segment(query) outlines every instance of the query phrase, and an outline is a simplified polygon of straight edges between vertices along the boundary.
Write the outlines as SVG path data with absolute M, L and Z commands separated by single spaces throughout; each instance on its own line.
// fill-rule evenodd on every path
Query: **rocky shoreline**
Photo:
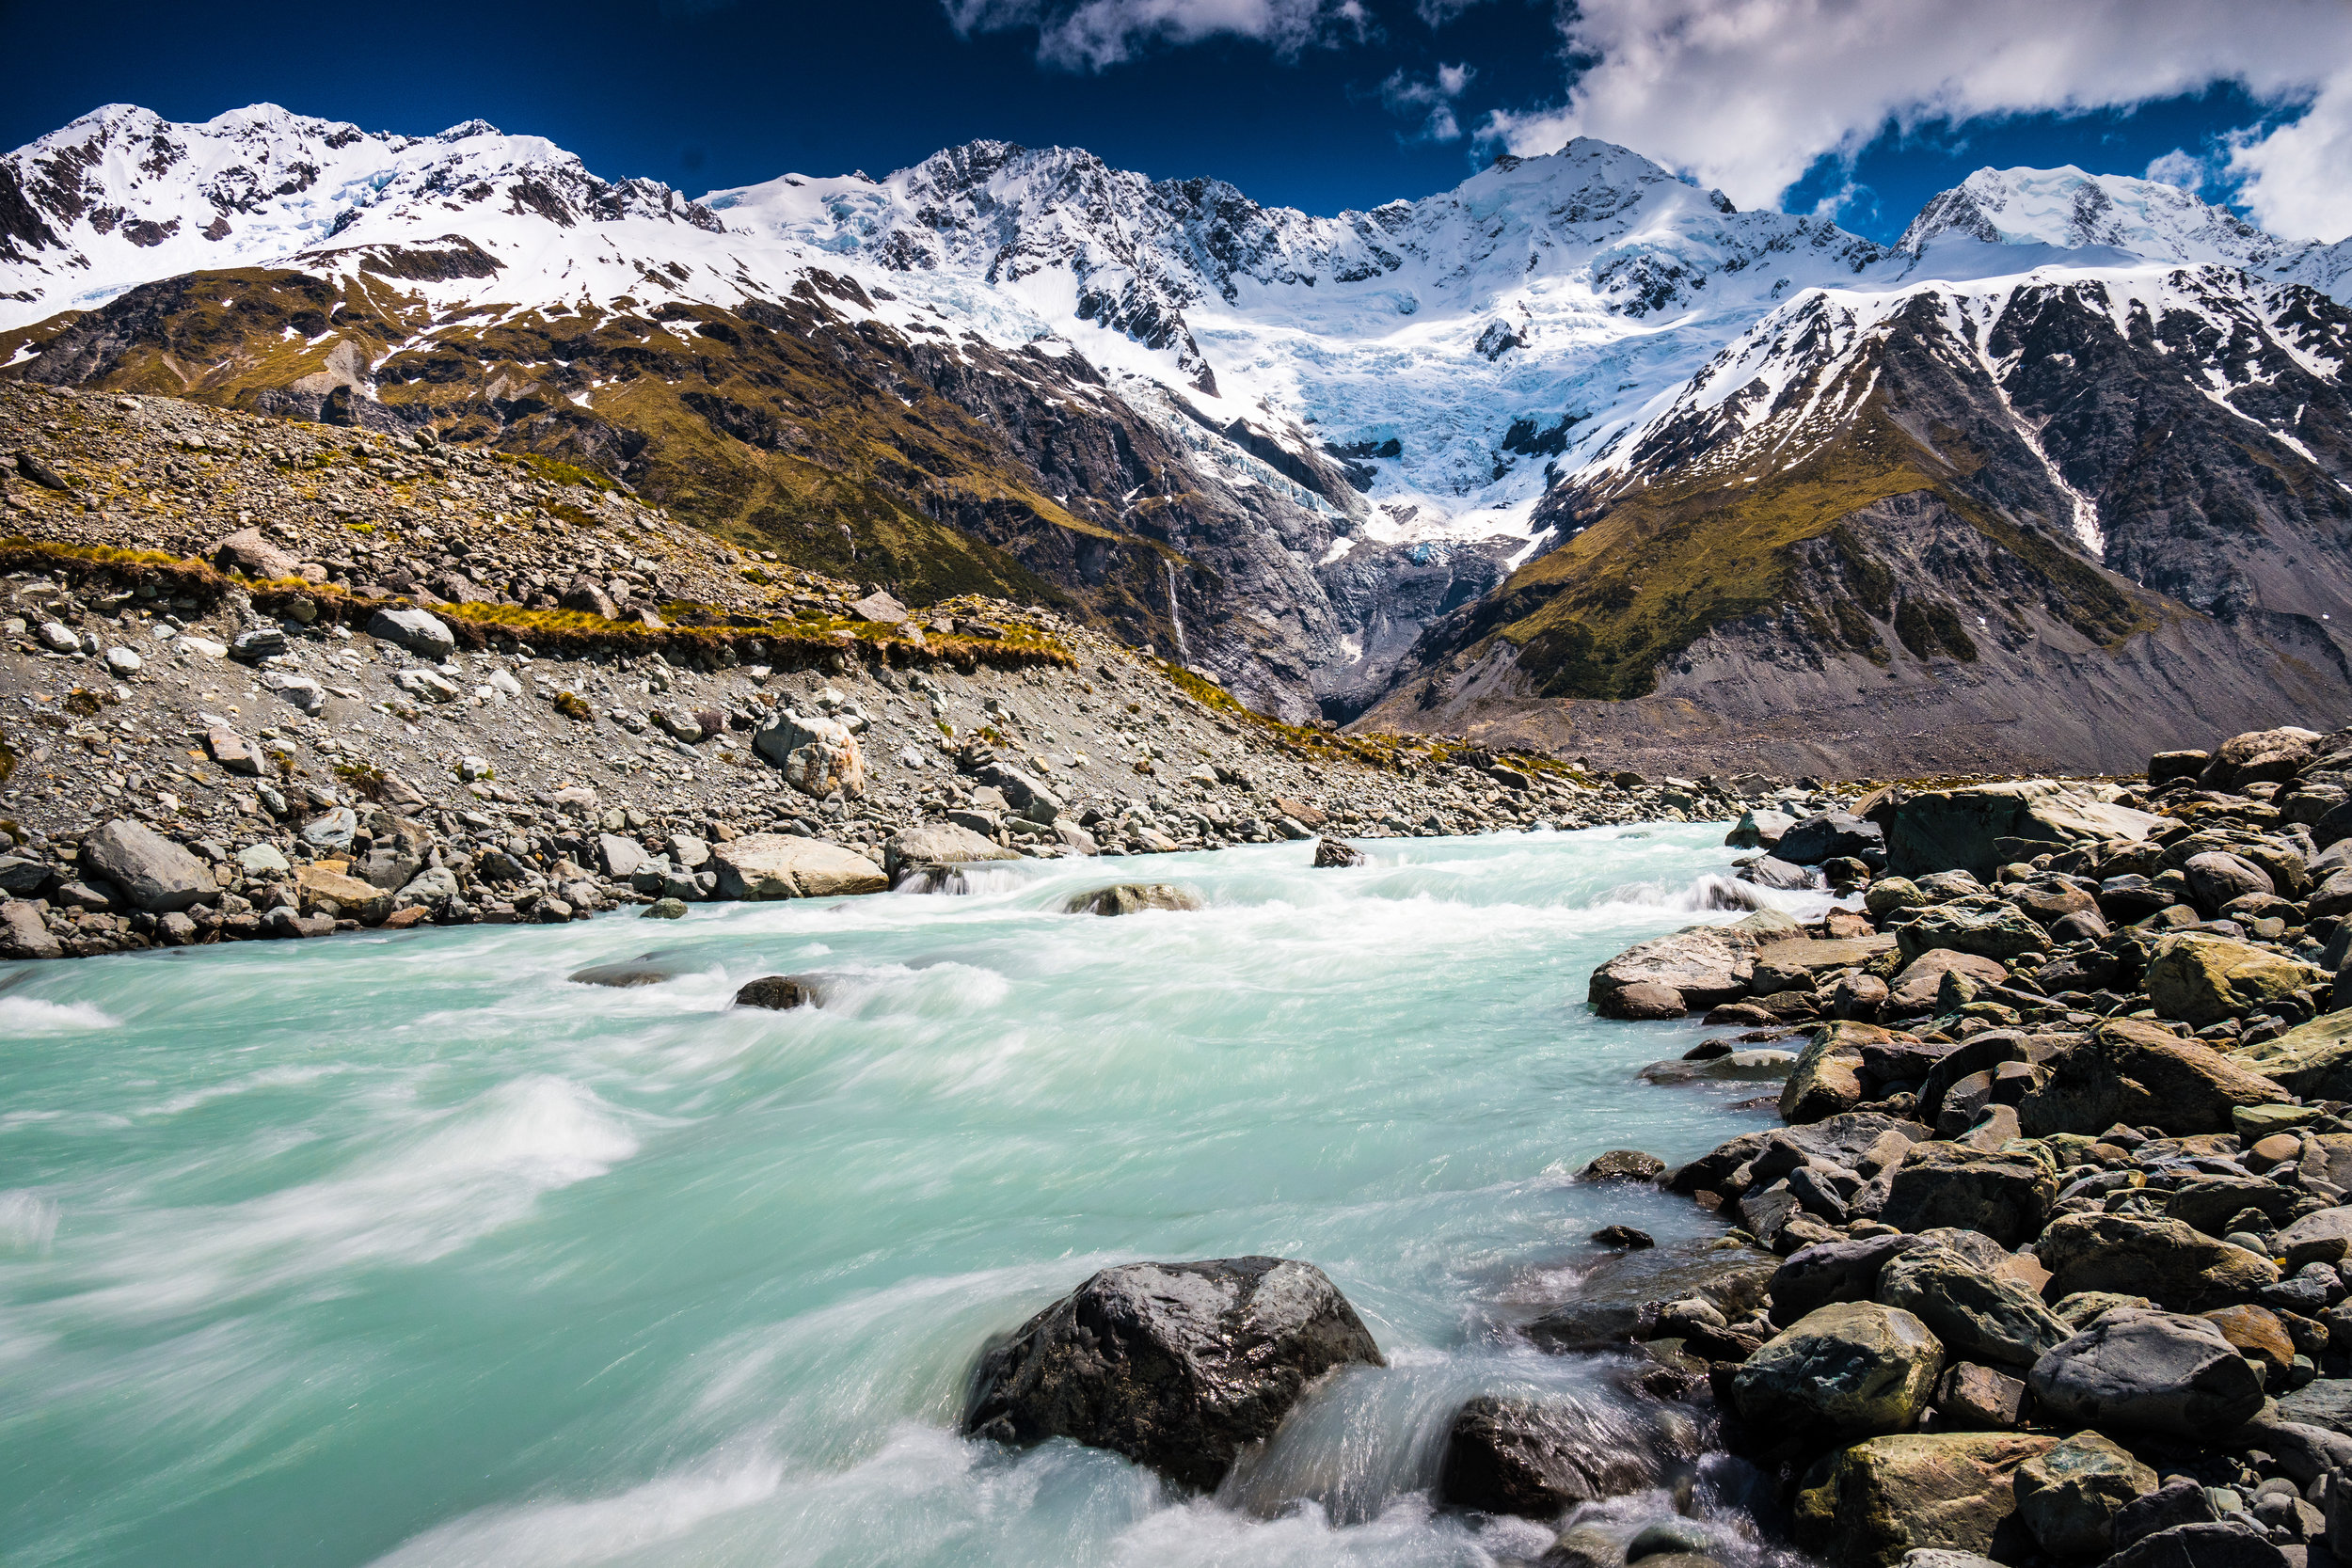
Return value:
M 1594 1236 L 1639 1266 L 1524 1327 L 1538 1349 L 1604 1357 L 1627 1403 L 1605 1412 L 1580 1399 L 1473 1398 L 1453 1416 L 1436 1489 L 1441 1505 L 1546 1522 L 1558 1531 L 1546 1568 L 1698 1568 L 1795 1552 L 1842 1567 L 2331 1568 L 2352 1525 L 2352 1011 L 2333 1008 L 2352 942 L 2352 733 L 2278 729 L 2157 757 L 2130 786 L 2041 780 L 1876 795 L 1801 820 L 1754 811 L 1731 833 L 1753 881 L 1833 883 L 1856 896 L 1806 927 L 1770 911 L 1641 943 L 1594 973 L 1591 1006 L 1619 1019 L 1686 1017 L 1742 1030 L 1645 1071 L 1654 1083 L 1777 1080 L 1781 1129 L 1744 1134 L 1679 1167 L 1626 1148 L 1592 1160 L 1583 1181 L 1656 1184 L 1733 1222 L 1710 1246 L 1677 1259 L 1623 1225 Z M 1246 1259 L 1108 1269 L 986 1352 L 976 1373 L 966 1430 L 1010 1443 L 1060 1435 L 1120 1450 L 1184 1484 L 1214 1489 L 1240 1446 L 1264 1438 L 1316 1375 L 1380 1355 L 1331 1283 L 1307 1263 Z M 1746 1487 L 1700 1479 L 1709 1450 L 1746 1465 Z M 1743 1512 L 1739 1532 L 1699 1516 L 1730 1497 Z

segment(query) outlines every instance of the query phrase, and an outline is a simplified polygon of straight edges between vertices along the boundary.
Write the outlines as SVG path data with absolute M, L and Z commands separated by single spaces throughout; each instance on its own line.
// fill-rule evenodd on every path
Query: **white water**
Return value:
M 1658 1234 L 1663 1254 L 1713 1229 L 1678 1199 L 1569 1180 L 1593 1153 L 1628 1144 L 1682 1159 L 1764 1119 L 1727 1105 L 1756 1086 L 1657 1088 L 1634 1073 L 1700 1037 L 1697 1025 L 1598 1024 L 1582 1006 L 1590 967 L 1629 942 L 1721 912 L 1721 826 L 1374 844 L 1371 867 L 1312 872 L 1307 846 L 974 871 L 974 894 L 698 909 L 687 920 L 421 932 L 0 967 L 0 1561 L 99 1564 L 1469 1564 L 1534 1556 L 1552 1529 L 1444 1512 L 1429 1498 L 1446 1420 L 1472 1392 L 1554 1387 L 1605 1401 L 1605 1363 L 1531 1353 L 1509 1327 L 1576 1293 L 1604 1256 L 1583 1238 L 1620 1219 Z M 953 1434 L 969 1365 L 980 1343 L 1111 1261 L 1251 1253 L 1312 1259 L 1348 1293 L 1393 1364 L 1332 1379 L 1216 1499 L 1180 1497 L 1117 1457 L 1060 1443 L 1015 1455 Z M 1124 877 L 1182 882 L 1208 899 L 1205 911 L 1104 919 L 1058 913 L 1069 894 Z M 788 1015 L 727 1009 L 735 987 L 763 972 L 816 975 L 827 1006 Z M 568 984 L 571 970 L 654 952 L 677 978 L 627 991 Z M 1607 1511 L 1627 1532 L 1668 1506 L 1656 1496 Z

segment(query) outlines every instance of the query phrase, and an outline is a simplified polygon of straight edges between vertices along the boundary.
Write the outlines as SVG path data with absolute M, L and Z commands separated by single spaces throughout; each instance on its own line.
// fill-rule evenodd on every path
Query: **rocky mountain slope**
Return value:
M 1917 627 L 1964 612 L 1950 591 L 1863 594 L 1867 636 L 1804 572 L 1847 514 L 1817 495 L 1801 521 L 1776 503 L 1793 455 L 1867 440 L 1876 355 L 1906 333 L 1986 449 L 1958 448 L 1907 403 L 1890 416 L 1920 453 L 1873 467 L 1862 504 L 1923 494 L 1905 474 L 1965 470 L 1997 522 L 2059 552 L 1997 543 L 1970 593 L 2020 626 L 2038 626 L 2036 603 L 2115 598 L 2138 609 L 2049 612 L 2069 700 L 2202 691 L 2227 728 L 2280 697 L 2333 702 L 2343 668 L 2320 598 L 2295 587 L 2341 489 L 2342 307 L 2352 250 L 2280 243 L 2169 186 L 2067 169 L 1985 171 L 1932 202 L 1892 251 L 1813 219 L 1743 212 L 1626 150 L 1582 139 L 1548 157 L 1502 160 L 1448 193 L 1328 219 L 1261 205 L 1216 180 L 1149 180 L 1073 150 L 971 143 L 884 178 L 792 176 L 690 201 L 655 182 L 604 181 L 549 144 L 473 122 L 429 138 L 380 135 L 262 106 L 189 126 L 116 105 L 0 159 L 1 366 L 21 379 L 178 395 L 542 454 L 600 471 L 730 542 L 923 600 L 980 590 L 1045 602 L 1213 673 L 1245 702 L 1294 720 L 1378 709 L 1381 724 L 1473 723 L 1602 743 L 1758 744 L 1787 766 L 1846 766 L 1837 743 L 1792 753 L 1736 715 L 1765 708 L 1790 738 L 1885 732 L 1885 680 L 1918 657 L 1933 760 L 2092 761 L 2037 747 L 2044 669 L 1957 659 Z M 1623 600 L 1629 562 L 1607 517 L 1636 495 L 1681 515 L 1682 563 L 1723 557 L 1722 581 L 1695 589 L 1649 565 L 1670 612 Z M 2169 422 L 2133 424 L 2089 366 L 2100 309 Z M 1692 704 L 1706 719 L 1661 723 L 1646 693 Z M 1702 504 L 1706 490 L 1754 481 L 1737 508 Z M 1804 635 L 1747 626 L 1769 606 Z M 2194 442 L 2143 463 L 2139 446 Z

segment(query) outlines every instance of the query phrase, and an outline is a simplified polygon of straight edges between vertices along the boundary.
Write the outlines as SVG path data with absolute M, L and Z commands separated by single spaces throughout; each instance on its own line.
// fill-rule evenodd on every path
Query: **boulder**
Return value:
M 1554 1517 L 1575 1504 L 1629 1494 L 1658 1484 L 1675 1445 L 1655 1431 L 1629 1432 L 1625 1411 L 1594 1412 L 1571 1398 L 1526 1399 L 1479 1396 L 1468 1402 L 1451 1422 L 1438 1478 L 1438 1495 L 1445 1503 L 1487 1513 L 1540 1518 Z
M 2106 1560 L 2101 1568 L 2290 1568 L 2290 1558 L 2268 1540 L 2261 1526 L 2249 1520 L 2232 1520 L 2183 1525 L 2147 1534 Z
M 2149 1218 L 2116 1213 L 2095 1212 L 2064 1215 L 2050 1224 L 2035 1248 L 2040 1262 L 2053 1276 L 2045 1294 L 2057 1300 L 2083 1291 L 2143 1295 L 2174 1311 L 2193 1312 L 2241 1302 L 2279 1277 L 2272 1260 L 2201 1233 L 2179 1220 Z
M 1774 857 L 1791 864 L 1814 866 L 1845 855 L 1872 861 L 1883 852 L 1883 832 L 1877 823 L 1834 810 L 1808 817 L 1787 830 L 1772 849 Z
M 2318 732 L 2289 726 L 2238 735 L 2221 744 L 2201 773 L 2199 784 L 2208 790 L 2242 792 L 2247 785 L 2257 783 L 2282 783 L 2295 777 L 2297 771 L 2313 757 L 2313 744 L 2323 738 Z
M 2230 1051 L 2230 1061 L 2274 1083 L 2286 1091 L 2306 1101 L 2322 1100 L 2352 1101 L 2352 1008 L 2325 1014 L 2264 1042 Z
M 2023 1423 L 2027 1391 L 2023 1379 L 1984 1365 L 1963 1362 L 1948 1366 L 1932 1397 L 1939 1427 L 1979 1430 L 2012 1430 Z
M 1783 1260 L 1771 1278 L 1771 1321 L 1788 1327 L 1817 1308 L 1838 1302 L 1867 1301 L 1875 1296 L 1880 1275 L 1892 1259 L 1908 1251 L 1933 1244 L 1919 1237 L 1903 1235 L 1883 1235 L 1820 1243 L 1801 1248 Z
M 1814 990 L 1821 979 L 1838 971 L 1868 965 L 1896 945 L 1892 936 L 1875 935 L 1828 940 L 1801 938 L 1766 943 L 1758 947 L 1753 959 L 1751 986 L 1754 995 L 1766 996 L 1788 990 Z
M 2111 1435 L 2171 1437 L 2198 1442 L 2245 1422 L 2264 1408 L 2263 1379 L 2212 1321 L 2171 1312 L 2116 1308 L 2102 1314 L 2089 1328 L 2042 1355 L 2027 1377 L 2042 1418 L 2093 1428 Z
M 1001 762 L 991 761 L 978 767 L 975 774 L 982 784 L 997 788 L 1013 811 L 1029 819 L 1043 824 L 1052 824 L 1062 811 L 1064 803 L 1043 782 L 1027 772 Z
M 1872 882 L 1864 895 L 1865 908 L 1873 919 L 1882 919 L 1901 911 L 1923 907 L 1932 902 L 1932 898 L 1908 878 L 1885 877 Z
M 2017 1283 L 1981 1272 L 1947 1248 L 1932 1245 L 1905 1250 L 1885 1263 L 1874 1294 L 1883 1304 L 1909 1311 L 1935 1333 L 1950 1357 L 2013 1368 L 2029 1368 L 2046 1352 L 2072 1336 L 2073 1331 L 2043 1305 L 2039 1295 Z
M 2182 932 L 2162 938 L 2148 962 L 2145 984 L 2152 1006 L 2162 1017 L 2179 1020 L 2199 1028 L 2233 1017 L 2259 1004 L 2278 999 L 2331 978 L 2319 970 L 2265 949 L 2206 932 Z
M 1612 998 L 1608 1016 L 1626 1021 L 1666 1021 L 1689 1016 L 1681 993 L 1671 987 L 1654 982 L 1636 982 L 1616 991 Z
M 2111 1439 L 2092 1431 L 2075 1434 L 2019 1466 L 2013 1480 L 2018 1516 L 2027 1531 L 2047 1552 L 2063 1559 L 2098 1560 L 2112 1551 L 2115 1515 L 2127 1504 L 2156 1490 L 2157 1474 Z
M 837 792 L 850 799 L 863 797 L 867 780 L 858 742 L 846 724 L 833 719 L 780 710 L 753 733 L 753 749 L 781 768 L 787 783 L 804 795 L 821 799 Z
M 1311 1264 L 1266 1256 L 1182 1263 L 1137 1262 L 1104 1270 L 983 1352 L 961 1425 L 968 1434 L 1025 1446 L 1060 1436 L 1123 1454 L 1189 1487 L 1213 1490 L 1243 1449 L 1268 1437 L 1309 1386 L 1333 1369 L 1352 1364 L 1386 1365 L 1370 1333 L 1330 1279 Z
M 1675 990 L 1686 1009 L 1703 1010 L 1744 997 L 1750 990 L 1756 951 L 1764 940 L 1779 933 L 1771 922 L 1755 922 L 1753 917 L 1729 926 L 1694 926 L 1634 945 L 1595 970 L 1588 985 L 1588 1001 L 1603 1017 L 1615 1017 L 1616 996 L 1630 985 L 1648 983 Z
M 2042 1231 L 2058 1186 L 2053 1168 L 2028 1153 L 1985 1150 L 1952 1142 L 1930 1141 L 1914 1144 L 1895 1169 L 1879 1216 L 1883 1223 L 1909 1233 L 1947 1227 L 1979 1231 L 2006 1249 L 2021 1244 Z
M 635 839 L 612 833 L 600 834 L 597 840 L 597 858 L 606 876 L 616 880 L 625 880 L 652 863 L 643 846 Z
M 1580 1180 L 1595 1182 L 1651 1182 L 1667 1169 L 1663 1161 L 1645 1151 L 1630 1149 L 1612 1149 L 1593 1159 L 1580 1172 Z
M 2030 1138 L 2063 1133 L 2096 1133 L 2115 1125 L 2160 1127 L 2173 1134 L 2232 1132 L 2233 1112 L 2241 1107 L 2278 1102 L 2288 1097 L 2279 1085 L 2213 1049 L 2141 1021 L 2116 1018 L 2042 1058 L 2041 1080 L 2016 1104 L 2021 1129 Z
M 426 610 L 419 609 L 383 609 L 373 613 L 364 629 L 372 636 L 398 644 L 419 655 L 437 659 L 447 658 L 455 649 L 455 640 L 448 626 Z
M 765 975 L 755 979 L 739 988 L 732 1000 L 732 1006 L 774 1010 L 787 1010 L 803 1006 L 814 1007 L 820 1005 L 820 994 L 813 980 L 801 976 Z
M 2046 951 L 2052 944 L 2051 938 L 2023 911 L 2004 902 L 1987 909 L 1944 904 L 1926 908 L 1897 930 L 1897 945 L 1906 963 L 1939 948 L 2008 963 L 2027 953 Z
M 294 872 L 299 906 L 303 913 L 327 912 L 358 921 L 363 926 L 376 926 L 391 912 L 395 893 L 316 863 L 300 865 Z M 321 904 L 331 904 L 333 909 L 321 911 Z
M 1807 1473 L 1796 1502 L 1795 1528 L 1799 1545 L 1842 1568 L 1897 1568 L 1913 1552 L 1985 1554 L 2015 1509 L 2015 1473 L 2024 1464 L 2057 1446 L 2056 1436 L 2005 1433 L 1939 1433 L 1880 1436 L 1831 1453 Z
M 2339 1263 L 2352 1252 L 2352 1209 L 2339 1207 L 2317 1210 L 2296 1220 L 2279 1232 L 2272 1243 L 2278 1255 L 2285 1259 L 2288 1270 L 2299 1270 L 2311 1262 Z
M 1827 1305 L 1804 1316 L 1752 1354 L 1731 1376 L 1733 1401 L 1743 1418 L 1761 1431 L 1782 1435 L 1823 1430 L 1849 1436 L 1901 1431 L 1911 1426 L 1925 1404 L 1943 1365 L 1943 1346 L 1913 1314 L 1867 1301 Z
M 1316 868 L 1345 868 L 1365 864 L 1368 859 L 1361 851 L 1344 841 L 1325 836 L 1318 839 L 1311 864 Z
M 223 572 L 234 570 L 257 578 L 267 579 L 294 578 L 300 576 L 300 562 L 294 555 L 269 542 L 258 528 L 245 528 L 223 537 L 214 548 L 213 564 Z
M 1931 1011 L 1936 1005 L 1946 974 L 1957 973 L 1979 984 L 2001 985 L 2010 978 L 2007 966 L 1992 958 L 1945 947 L 1922 951 L 1900 969 L 1887 1001 L 1888 1016 L 1899 1018 Z
M 135 908 L 155 913 L 182 911 L 215 897 L 218 888 L 211 870 L 193 853 L 134 818 L 120 817 L 110 820 L 83 841 L 79 865 L 106 879 Z
M 1020 854 L 966 827 L 942 821 L 906 828 L 894 834 L 884 845 L 883 871 L 896 884 L 901 871 L 913 865 L 942 864 L 1019 860 Z
M 901 625 L 909 619 L 908 610 L 885 591 L 877 588 L 873 593 L 850 604 L 849 608 L 852 618 L 882 625 Z
M 1820 1026 L 1792 1064 L 1778 1102 L 1783 1120 L 1792 1123 L 1814 1122 L 1853 1109 L 1863 1099 L 1860 1071 L 1865 1045 L 1893 1038 L 1889 1032 L 1870 1024 L 1841 1021 Z
M 1726 847 L 1743 849 L 1772 848 L 1797 821 L 1788 814 L 1767 809 L 1749 809 L 1743 813 L 1724 840 Z
M 2188 1477 L 2181 1477 L 2119 1507 L 2111 1521 L 2113 1546 L 2120 1550 L 2153 1532 L 2185 1524 L 2214 1522 L 2218 1516 L 2207 1489 Z
M 462 890 L 453 872 L 444 867 L 432 867 L 421 871 L 399 890 L 394 898 L 394 913 L 416 907 L 424 909 L 437 918 L 446 913 L 453 905 L 462 900 Z
M 747 900 L 834 896 L 884 891 L 889 881 L 881 869 L 856 852 L 821 840 L 786 834 L 765 833 L 740 837 L 713 848 L 708 865 L 717 876 L 717 895 L 723 898 Z
M 2207 851 L 2190 857 L 2183 865 L 2192 901 L 2210 919 L 2233 900 L 2250 895 L 2275 895 L 2278 890 L 2267 872 L 2234 854 L 2222 851 Z
M 0 904 L 0 959 L 44 959 L 63 957 L 63 948 L 57 938 L 48 930 L 40 913 L 25 901 L 14 898 Z
M 1119 884 L 1073 895 L 1064 904 L 1064 913 L 1113 916 L 1152 911 L 1184 911 L 1202 909 L 1200 898 L 1184 889 L 1168 884 Z
M 1991 877 L 1999 865 L 2083 844 L 2118 839 L 2143 840 L 2166 819 L 2115 803 L 2123 792 L 2112 785 L 2030 780 L 1921 793 L 1874 808 L 1869 815 L 1884 828 L 1888 872 L 1908 878 L 1958 866 L 1981 879 Z
M 2219 1328 L 2225 1338 L 2243 1355 L 2258 1360 L 2283 1375 L 2291 1370 L 2296 1352 L 2293 1340 L 2278 1316 L 2263 1307 L 2248 1305 L 2213 1309 L 2200 1314 Z

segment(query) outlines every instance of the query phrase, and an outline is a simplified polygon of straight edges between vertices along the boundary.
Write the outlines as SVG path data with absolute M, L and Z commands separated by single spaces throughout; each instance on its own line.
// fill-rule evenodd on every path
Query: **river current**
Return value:
M 1531 1353 L 1504 1328 L 1574 1293 L 1605 1255 L 1585 1238 L 1613 1221 L 1688 1245 L 1721 1227 L 1678 1198 L 1571 1180 L 1593 1154 L 1626 1146 L 1681 1160 L 1768 1119 L 1751 1085 L 1653 1086 L 1637 1070 L 1702 1038 L 1699 1025 L 1599 1023 L 1583 1006 L 1590 969 L 1634 940 L 1741 911 L 1712 908 L 1730 864 L 1721 824 L 1368 843 L 1368 867 L 1312 871 L 1308 843 L 1127 861 L 1027 863 L 972 872 L 969 894 L 701 907 L 675 924 L 614 915 L 567 927 L 423 930 L 0 968 L 0 1561 L 29 1565 L 767 1568 L 787 1564 L 1471 1565 L 1540 1553 L 1549 1528 L 1467 1518 L 1430 1503 L 1447 1418 L 1470 1393 L 1582 1386 L 1597 1362 Z M 1392 1365 L 1330 1379 L 1216 1499 L 1180 1497 L 1118 1457 L 1059 1442 L 1019 1455 L 958 1438 L 953 1428 L 978 1346 L 1108 1263 L 1250 1253 L 1317 1262 L 1355 1304 Z M 1106 918 L 1059 913 L 1071 894 L 1125 877 L 1187 886 L 1207 909 Z M 769 972 L 816 976 L 826 1005 L 784 1014 L 727 1007 L 739 984 Z M 676 977 L 627 990 L 569 983 L 573 970 L 644 956 Z M 1824 895 L 1770 895 L 1803 915 Z

